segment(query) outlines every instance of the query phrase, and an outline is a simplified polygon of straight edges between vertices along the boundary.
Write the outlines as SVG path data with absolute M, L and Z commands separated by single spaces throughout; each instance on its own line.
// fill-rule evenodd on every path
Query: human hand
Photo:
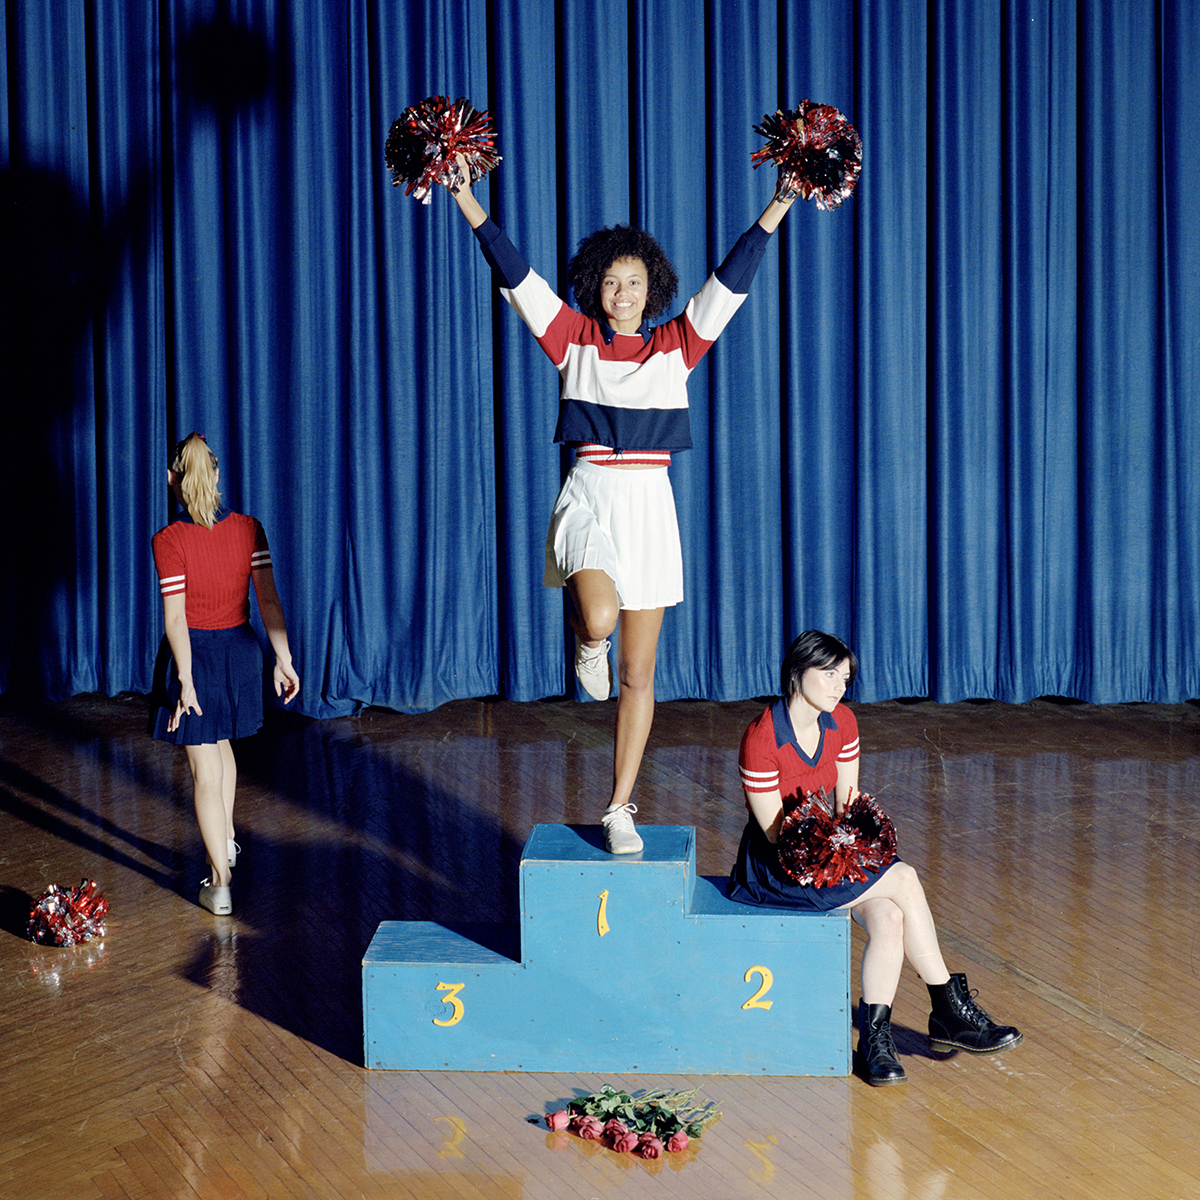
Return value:
M 273 679 L 276 695 L 282 697 L 285 704 L 289 703 L 298 693 L 300 686 L 299 676 L 290 662 L 285 663 L 277 659 L 274 668 Z
M 461 191 L 469 192 L 472 184 L 470 167 L 467 157 L 461 153 L 455 157 L 455 169 L 448 171 L 437 179 L 439 183 L 457 197 Z
M 775 199 L 782 203 L 789 204 L 802 194 L 803 186 L 798 173 L 781 165 L 778 170 L 775 194 Z
M 185 683 L 181 680 L 181 690 L 179 699 L 173 712 L 168 722 L 168 732 L 174 732 L 178 729 L 181 719 L 186 713 L 191 712 L 197 715 L 203 715 L 193 684 L 190 680 Z
M 487 213 L 474 195 L 471 186 L 471 172 L 466 157 L 460 153 L 456 160 L 456 170 L 440 178 L 438 182 L 450 192 L 459 208 L 472 228 L 479 228 L 487 219 Z

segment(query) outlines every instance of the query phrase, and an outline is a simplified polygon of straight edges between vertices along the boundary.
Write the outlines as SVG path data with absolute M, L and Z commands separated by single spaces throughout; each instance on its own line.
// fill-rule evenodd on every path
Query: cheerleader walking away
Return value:
M 930 997 L 929 1040 L 934 1049 L 990 1053 L 1016 1046 L 1024 1036 L 1014 1027 L 997 1025 L 975 1002 L 965 975 L 948 973 L 922 885 L 913 867 L 896 860 L 861 882 L 848 881 L 823 887 L 797 885 L 781 869 L 777 845 L 783 816 L 812 792 L 833 795 L 839 816 L 858 794 L 859 740 L 855 715 L 840 702 L 858 671 L 857 659 L 841 639 L 816 631 L 801 634 L 787 651 L 781 670 L 781 697 L 749 726 L 741 742 L 739 765 L 749 816 L 728 885 L 728 897 L 741 903 L 822 911 L 845 908 L 868 935 L 861 965 L 858 1065 L 868 1084 L 879 1086 L 905 1083 L 906 1077 L 895 1050 L 889 1019 L 905 956 L 927 986 Z
M 230 740 L 255 734 L 262 724 L 262 653 L 249 623 L 249 586 L 253 583 L 262 620 L 275 655 L 273 678 L 276 694 L 291 702 L 301 684 L 292 662 L 284 616 L 274 582 L 269 546 L 262 525 L 251 516 L 220 510 L 218 459 L 195 431 L 177 445 L 168 473 L 168 483 L 185 513 L 154 535 L 152 545 L 163 603 L 165 632 L 152 735 L 185 748 L 193 781 L 195 813 L 211 870 L 200 889 L 199 904 L 218 916 L 232 913 L 231 882 L 238 851 L 233 822 L 236 767 Z
M 653 720 L 656 650 L 665 610 L 683 599 L 682 555 L 674 499 L 667 472 L 672 452 L 690 448 L 686 378 L 743 302 L 770 238 L 798 194 L 781 175 L 774 199 L 680 314 L 655 328 L 646 323 L 667 309 L 677 290 L 676 272 L 657 242 L 645 232 L 626 226 L 602 229 L 583 240 L 567 271 L 580 311 L 573 310 L 531 269 L 466 186 L 447 184 L 498 277 L 501 291 L 561 373 L 560 415 L 554 441 L 573 446 L 576 457 L 553 509 L 546 544 L 545 585 L 567 589 L 576 641 L 575 672 L 585 690 L 597 700 L 611 696 L 610 634 L 619 631 L 618 691 L 611 798 L 602 818 L 607 851 L 615 854 L 636 853 L 644 847 L 633 821 L 632 793 Z

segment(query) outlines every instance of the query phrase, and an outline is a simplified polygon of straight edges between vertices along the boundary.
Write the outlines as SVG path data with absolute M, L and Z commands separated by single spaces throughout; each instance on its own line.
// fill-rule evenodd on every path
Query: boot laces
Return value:
M 868 1025 L 868 1044 L 872 1054 L 883 1053 L 896 1057 L 896 1052 L 890 1022 L 884 1022 L 877 1025 Z
M 975 997 L 979 994 L 976 988 L 968 992 L 964 992 L 956 994 L 957 1006 L 960 1017 L 964 1020 L 979 1027 L 983 1027 L 994 1024 L 988 1013 L 976 1002 Z

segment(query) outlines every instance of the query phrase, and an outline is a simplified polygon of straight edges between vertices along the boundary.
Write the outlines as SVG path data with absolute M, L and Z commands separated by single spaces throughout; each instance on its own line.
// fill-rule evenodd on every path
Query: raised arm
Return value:
M 774 233 L 799 194 L 797 190 L 788 187 L 781 169 L 775 195 L 759 217 L 758 224 L 768 233 Z M 487 219 L 488 215 L 475 196 L 469 183 L 464 183 L 456 189 L 444 183 L 472 228 L 479 228 Z M 469 171 L 463 163 L 463 177 L 469 180 Z
M 488 215 L 474 195 L 470 183 L 470 171 L 464 158 L 459 158 L 459 164 L 463 179 L 467 181 L 456 188 L 443 181 L 443 185 L 449 190 L 472 229 L 478 229 L 487 219 Z
M 758 224 L 768 233 L 774 233 L 799 194 L 798 189 L 790 186 L 790 180 L 781 167 L 778 177 L 775 195 L 758 220 Z

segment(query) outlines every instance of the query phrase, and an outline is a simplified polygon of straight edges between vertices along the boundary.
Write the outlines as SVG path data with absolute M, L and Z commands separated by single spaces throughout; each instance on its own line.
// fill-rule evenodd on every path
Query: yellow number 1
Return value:
M 610 927 L 606 917 L 606 909 L 609 893 L 606 888 L 597 895 L 601 902 L 599 907 L 597 921 L 598 936 L 603 937 L 610 931 Z
M 442 997 L 442 1003 L 447 1003 L 451 1005 L 453 1010 L 453 1015 L 446 1020 L 433 1019 L 434 1024 L 443 1027 L 453 1026 L 461 1020 L 464 1014 L 464 1004 L 458 997 L 458 993 L 465 987 L 463 983 L 453 984 L 438 982 L 435 989 L 449 993 Z

